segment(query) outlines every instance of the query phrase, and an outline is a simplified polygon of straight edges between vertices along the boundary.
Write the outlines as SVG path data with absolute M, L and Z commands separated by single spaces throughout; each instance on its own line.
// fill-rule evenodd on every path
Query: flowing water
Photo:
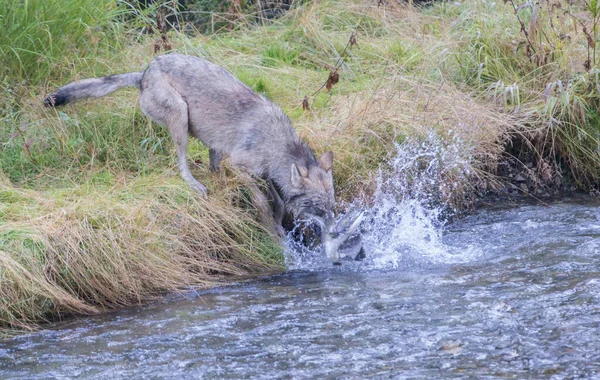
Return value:
M 291 251 L 288 255 L 289 272 L 210 290 L 174 296 L 160 303 L 105 315 L 58 323 L 43 331 L 0 343 L 0 379 L 90 378 L 95 379 L 198 378 L 217 379 L 240 378 L 429 378 L 600 378 L 600 201 L 590 198 L 563 199 L 548 205 L 524 205 L 512 208 L 481 210 L 475 215 L 444 225 L 434 209 L 423 207 L 423 201 L 409 197 L 397 202 L 382 185 L 363 232 L 367 259 L 334 267 L 317 253 Z

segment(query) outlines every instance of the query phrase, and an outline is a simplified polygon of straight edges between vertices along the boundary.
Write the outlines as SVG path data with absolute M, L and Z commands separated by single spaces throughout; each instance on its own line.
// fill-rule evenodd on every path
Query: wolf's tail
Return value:
M 55 93 L 48 95 L 44 101 L 45 107 L 53 107 L 77 101 L 78 100 L 93 97 L 97 98 L 105 96 L 124 87 L 136 87 L 140 88 L 142 79 L 144 72 L 134 72 L 131 73 L 112 75 L 100 78 L 93 78 L 72 82 L 58 89 Z

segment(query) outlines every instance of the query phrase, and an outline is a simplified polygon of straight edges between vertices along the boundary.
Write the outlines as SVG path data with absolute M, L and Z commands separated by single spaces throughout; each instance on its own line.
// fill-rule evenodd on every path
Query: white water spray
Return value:
M 454 138 L 448 143 L 432 131 L 423 140 L 410 139 L 401 144 L 396 145 L 396 155 L 388 164 L 388 169 L 378 171 L 377 186 L 372 205 L 368 207 L 358 204 L 349 205 L 349 209 L 360 208 L 365 209 L 366 216 L 361 227 L 366 259 L 355 265 L 368 269 L 395 269 L 404 265 L 437 264 L 467 262 L 477 255 L 476 250 L 447 246 L 443 241 L 443 230 L 446 220 L 443 215 L 449 211 L 449 206 L 443 202 L 454 191 L 470 176 L 470 158 L 460 139 Z M 331 264 L 322 252 L 308 249 L 288 239 L 286 263 L 290 269 L 307 269 L 330 268 Z

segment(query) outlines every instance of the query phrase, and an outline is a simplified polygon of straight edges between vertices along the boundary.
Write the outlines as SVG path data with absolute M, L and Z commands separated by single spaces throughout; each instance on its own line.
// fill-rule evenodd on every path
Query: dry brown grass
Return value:
M 223 200 L 198 198 L 183 184 L 160 177 L 130 182 L 126 185 L 82 191 L 68 190 L 41 193 L 29 190 L 4 188 L 1 193 L 4 221 L 0 227 L 0 327 L 33 328 L 36 322 L 66 314 L 89 314 L 112 308 L 146 301 L 166 292 L 191 287 L 204 287 L 231 281 L 230 275 L 238 276 L 267 271 L 281 270 L 278 243 L 258 224 L 250 213 Z M 11 209 L 22 210 L 15 214 Z M 238 196 L 238 203 L 245 201 Z
M 440 178 L 440 182 L 459 182 L 459 186 L 442 194 L 444 201 L 457 205 L 473 198 L 473 190 L 481 191 L 496 184 L 493 173 L 510 137 L 524 128 L 524 119 L 507 113 L 493 104 L 482 100 L 448 82 L 440 83 L 417 81 L 399 75 L 390 77 L 388 82 L 377 88 L 334 99 L 328 112 L 322 112 L 304 120 L 299 127 L 312 143 L 322 149 L 333 148 L 336 154 L 336 174 L 337 188 L 343 199 L 349 201 L 358 197 L 369 199 L 376 186 L 377 167 L 385 168 L 385 163 L 396 152 L 395 143 L 401 143 L 407 138 L 425 139 L 432 130 L 445 141 L 453 141 L 461 145 L 460 158 L 469 163 L 470 176 L 458 176 L 459 173 L 447 172 L 448 178 Z

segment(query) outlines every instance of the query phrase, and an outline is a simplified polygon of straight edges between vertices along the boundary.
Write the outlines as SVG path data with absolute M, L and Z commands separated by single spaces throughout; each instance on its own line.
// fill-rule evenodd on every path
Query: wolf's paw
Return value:
M 188 184 L 203 197 L 206 197 L 207 195 L 207 190 L 205 186 L 198 181 L 194 179 L 190 179 L 192 180 L 187 180 Z

